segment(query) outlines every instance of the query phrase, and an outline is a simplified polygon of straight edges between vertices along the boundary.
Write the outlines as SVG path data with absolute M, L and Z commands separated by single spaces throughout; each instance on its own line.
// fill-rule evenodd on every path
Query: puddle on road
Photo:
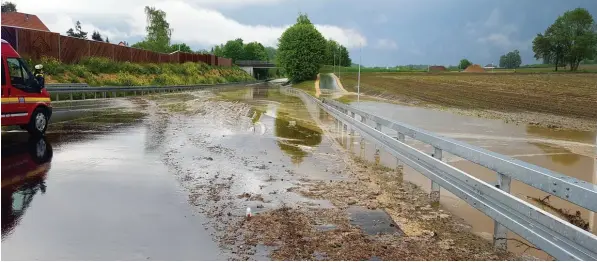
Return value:
M 202 215 L 194 214 L 187 204 L 187 195 L 179 190 L 177 181 L 171 176 L 160 160 L 160 154 L 146 149 L 150 145 L 157 142 L 146 127 L 138 122 L 139 114 L 111 112 L 107 114 L 96 114 L 91 117 L 79 115 L 68 124 L 52 123 L 44 140 L 30 140 L 26 132 L 2 132 L 2 260 L 171 260 L 224 259 L 209 233 L 201 225 L 205 219 Z
M 379 209 L 371 210 L 364 207 L 352 206 L 347 209 L 347 211 L 349 214 L 351 224 L 358 226 L 367 234 L 371 235 L 384 234 L 395 234 L 404 235 L 404 233 L 398 228 L 396 224 L 392 219 L 383 209 Z
M 528 125 L 518 125 L 497 120 L 479 118 L 420 108 L 377 102 L 361 102 L 359 107 L 364 110 L 386 118 L 403 122 L 444 136 L 453 138 L 503 154 L 570 176 L 592 183 L 597 184 L 597 170 L 595 141 L 596 137 L 595 132 L 563 130 L 552 130 L 543 127 Z M 445 190 L 441 190 L 441 204 L 457 216 L 464 218 L 472 225 L 474 231 L 490 239 L 493 231 L 493 222 L 488 217 Z M 496 180 L 495 172 L 450 154 L 444 152 L 444 161 L 491 184 Z M 549 200 L 549 204 L 557 209 L 561 209 L 573 215 L 578 211 L 583 220 L 588 222 L 590 231 L 597 234 L 597 218 L 594 213 L 553 196 Z M 542 206 L 532 199 L 542 199 L 548 194 L 513 179 L 511 187 L 512 194 L 559 216 L 565 218 L 551 208 Z M 356 154 L 375 162 L 375 146 L 368 143 L 361 147 L 359 138 L 352 139 L 345 133 L 338 132 L 340 142 Z M 430 180 L 408 167 L 404 167 L 404 179 L 415 183 L 428 192 L 430 189 Z M 407 137 L 407 144 L 425 152 L 432 153 L 433 147 Z M 382 150 L 378 160 L 386 166 L 395 167 L 396 159 Z M 396 132 L 384 128 L 384 132 L 395 136 Z M 509 244 L 512 249 L 522 251 L 524 247 L 515 248 L 516 244 Z M 540 253 L 536 252 L 532 254 L 542 258 L 547 258 Z

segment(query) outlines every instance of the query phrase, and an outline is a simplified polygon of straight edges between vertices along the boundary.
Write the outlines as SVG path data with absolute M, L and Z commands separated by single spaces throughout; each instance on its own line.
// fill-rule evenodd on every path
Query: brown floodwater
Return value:
M 460 115 L 449 112 L 378 102 L 368 101 L 351 104 L 379 116 L 409 124 L 438 134 L 465 142 L 567 175 L 592 183 L 597 185 L 596 132 L 567 130 L 555 130 L 537 126 L 506 123 L 501 120 L 486 119 Z M 535 200 L 544 198 L 549 194 L 512 179 L 511 193 L 522 199 L 562 218 L 566 215 L 563 212 L 573 215 L 577 212 L 588 225 L 588 231 L 597 234 L 597 218 L 593 212 L 553 196 L 546 200 L 548 206 Z M 440 203 L 443 208 L 464 219 L 472 226 L 472 230 L 491 241 L 493 231 L 493 220 L 447 191 L 442 189 Z M 495 183 L 497 178 L 495 172 L 466 160 L 444 152 L 443 160 L 468 173 L 489 183 Z M 356 154 L 375 162 L 375 146 L 366 142 L 361 147 L 359 138 L 351 140 L 346 134 L 339 135 L 343 143 Z M 409 167 L 404 167 L 404 179 L 420 186 L 426 191 L 430 191 L 430 180 Z M 381 163 L 390 167 L 396 167 L 396 158 L 381 150 L 379 157 Z M 425 152 L 432 153 L 433 147 L 407 137 L 407 144 Z M 512 251 L 521 252 L 528 248 L 511 241 L 508 246 Z M 527 249 L 526 253 L 545 259 L 549 258 L 545 253 Z M 384 128 L 384 132 L 391 135 L 396 135 L 395 131 Z M 511 237 L 520 238 L 511 233 Z

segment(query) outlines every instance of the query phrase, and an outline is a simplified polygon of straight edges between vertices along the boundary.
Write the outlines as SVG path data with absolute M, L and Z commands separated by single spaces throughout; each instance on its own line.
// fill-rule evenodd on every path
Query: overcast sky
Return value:
M 146 22 L 143 9 L 147 5 L 154 6 L 165 11 L 173 32 L 172 43 L 185 42 L 194 49 L 207 49 L 214 45 L 239 37 L 247 42 L 258 41 L 266 45 L 275 46 L 278 38 L 286 27 L 294 23 L 299 12 L 305 12 L 325 37 L 334 39 L 349 48 L 353 62 L 359 62 L 359 45 L 362 45 L 362 64 L 369 66 L 389 66 L 409 64 L 433 64 L 444 65 L 457 64 L 460 59 L 465 57 L 478 64 L 497 63 L 500 55 L 515 49 L 520 49 L 523 64 L 536 62 L 533 57 L 531 42 L 536 34 L 542 32 L 563 12 L 579 7 L 585 7 L 597 20 L 597 0 L 589 0 L 408 0 L 227 0 L 13 0 L 19 11 L 38 15 L 51 31 L 65 33 L 79 19 L 84 31 L 98 30 L 104 36 L 108 36 L 111 42 L 127 41 L 131 44 L 144 38 Z

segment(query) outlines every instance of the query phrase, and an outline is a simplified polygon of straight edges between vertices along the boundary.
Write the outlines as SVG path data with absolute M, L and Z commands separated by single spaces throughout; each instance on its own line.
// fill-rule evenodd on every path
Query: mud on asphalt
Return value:
M 276 122 L 276 110 L 271 110 L 273 103 L 265 106 L 269 111 L 257 111 L 251 102 L 238 99 L 224 99 L 206 90 L 182 95 L 145 98 L 146 123 L 152 131 L 152 149 L 162 151 L 162 159 L 189 195 L 189 202 L 197 212 L 205 214 L 210 220 L 204 225 L 231 260 L 261 260 L 265 259 L 286 260 L 513 260 L 521 258 L 510 253 L 496 253 L 489 242 L 469 232 L 470 227 L 439 207 L 430 207 L 426 193 L 415 185 L 401 180 L 400 171 L 383 167 L 355 158 L 338 146 L 325 118 L 316 121 L 323 131 L 321 142 L 317 145 L 299 142 L 305 137 L 283 138 L 279 134 L 296 132 L 294 121 Z M 246 218 L 247 207 L 251 209 L 252 217 Z M 297 150 L 288 150 L 289 146 Z

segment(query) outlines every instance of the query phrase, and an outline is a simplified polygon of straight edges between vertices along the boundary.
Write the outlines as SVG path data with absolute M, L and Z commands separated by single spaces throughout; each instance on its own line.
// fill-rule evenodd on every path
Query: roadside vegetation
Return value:
M 41 61 L 29 61 L 30 65 L 39 63 L 43 64 L 47 83 L 86 83 L 92 86 L 132 86 L 155 85 L 161 86 L 172 85 L 211 84 L 247 81 L 255 80 L 249 74 L 237 67 L 220 67 L 210 66 L 203 63 L 193 63 L 189 62 L 182 64 L 168 63 L 152 64 L 154 63 L 140 64 L 136 64 L 128 62 L 116 62 L 106 58 L 94 57 L 90 57 L 83 59 L 79 64 L 64 64 L 53 58 L 44 57 Z

